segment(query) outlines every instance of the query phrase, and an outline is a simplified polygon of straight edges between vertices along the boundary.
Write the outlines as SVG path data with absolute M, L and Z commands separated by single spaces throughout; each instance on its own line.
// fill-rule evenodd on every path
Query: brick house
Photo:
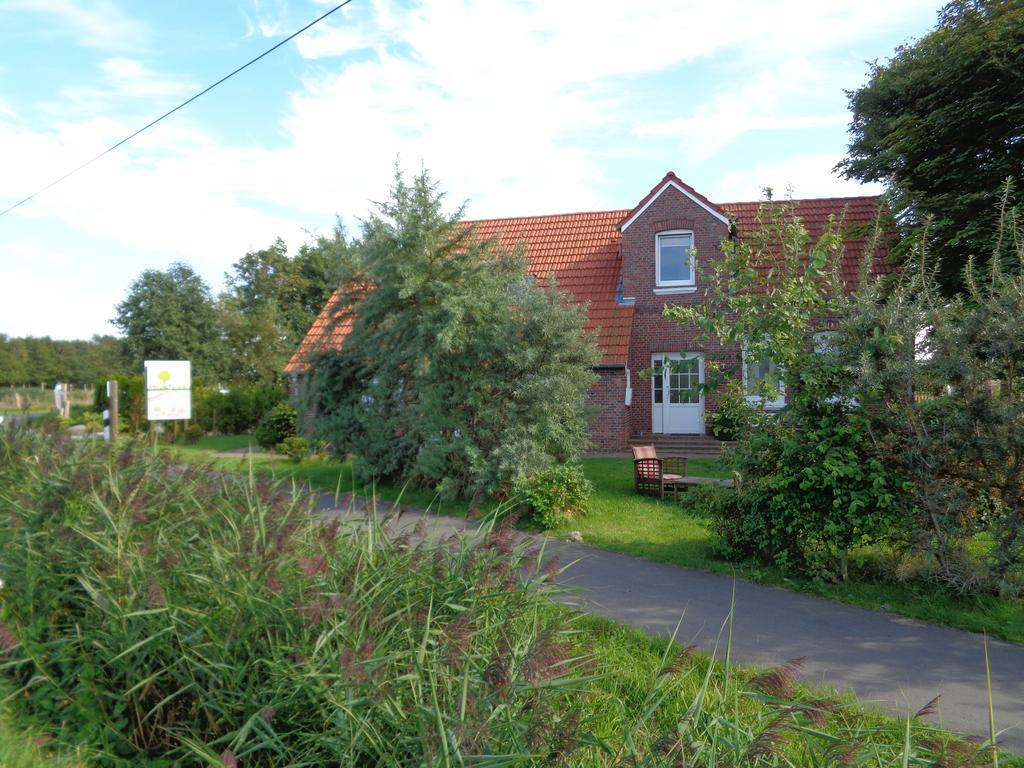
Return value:
M 742 349 L 728 349 L 700 338 L 697 329 L 683 327 L 662 317 L 664 304 L 691 304 L 702 300 L 699 274 L 708 273 L 723 241 L 752 229 L 760 202 L 713 203 L 670 172 L 633 209 L 474 221 L 481 238 L 497 238 L 504 247 L 524 244 L 529 272 L 538 277 L 554 276 L 560 288 L 588 307 L 588 328 L 595 331 L 602 358 L 595 371 L 599 378 L 590 391 L 592 444 L 595 452 L 625 451 L 631 442 L 671 435 L 711 435 L 711 416 L 717 408 L 717 392 L 702 392 L 693 385 L 704 382 L 705 365 L 710 359 L 744 371 L 744 377 L 757 378 L 768 370 L 743 359 Z M 820 235 L 831 214 L 841 218 L 849 231 L 873 221 L 878 207 L 875 196 L 793 200 L 795 211 L 814 237 Z M 286 366 L 294 395 L 300 393 L 310 357 L 320 350 L 341 348 L 351 322 L 332 322 L 336 302 L 332 297 Z M 866 244 L 861 236 L 847 238 L 841 271 L 848 279 L 857 275 Z M 636 374 L 671 362 L 671 372 L 642 379 Z M 880 251 L 872 268 L 876 273 L 892 270 Z M 692 263 L 694 252 L 701 268 Z

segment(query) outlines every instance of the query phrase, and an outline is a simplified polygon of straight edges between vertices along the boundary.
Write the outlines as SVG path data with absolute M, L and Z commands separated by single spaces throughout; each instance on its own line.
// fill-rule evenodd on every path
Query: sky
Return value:
M 376 202 L 386 198 L 396 163 L 409 175 L 427 167 L 454 209 L 462 203 L 469 218 L 632 208 L 670 169 L 715 203 L 757 200 L 766 185 L 799 198 L 878 193 L 881 189 L 841 179 L 833 171 L 848 146 L 848 91 L 865 83 L 871 64 L 933 29 L 941 3 L 918 0 L 619 0 L 354 0 L 347 7 L 122 147 L 0 219 L 0 334 L 82 338 L 113 332 L 114 307 L 142 271 L 186 261 L 218 292 L 234 261 L 281 238 L 294 250 L 316 233 L 330 233 L 338 217 L 352 233 Z M 0 210 L 105 149 L 322 14 L 337 0 L 0 0 Z

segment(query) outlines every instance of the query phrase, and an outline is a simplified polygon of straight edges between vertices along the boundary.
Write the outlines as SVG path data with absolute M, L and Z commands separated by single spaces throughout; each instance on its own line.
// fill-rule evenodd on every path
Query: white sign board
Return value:
M 145 370 L 147 419 L 151 421 L 176 420 L 191 419 L 191 361 L 144 361 Z

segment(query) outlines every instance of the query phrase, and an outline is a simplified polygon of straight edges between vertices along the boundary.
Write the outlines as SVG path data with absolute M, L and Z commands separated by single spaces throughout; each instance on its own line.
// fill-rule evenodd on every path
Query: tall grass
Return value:
M 91 762 L 102 765 L 344 766 L 499 765 L 621 766 L 626 765 L 856 765 L 929 764 L 953 741 L 925 726 L 872 719 L 848 702 L 803 691 L 794 684 L 795 662 L 758 677 L 695 652 L 569 613 L 549 602 L 558 565 L 516 543 L 510 526 L 490 522 L 477 537 L 433 543 L 396 519 L 341 526 L 320 523 L 309 499 L 258 477 L 238 477 L 169 464 L 160 456 L 132 443 L 117 449 L 19 430 L 0 430 L 0 672 L 19 692 L 9 702 L 65 745 L 88 745 Z M 978 748 L 957 746 L 968 757 Z

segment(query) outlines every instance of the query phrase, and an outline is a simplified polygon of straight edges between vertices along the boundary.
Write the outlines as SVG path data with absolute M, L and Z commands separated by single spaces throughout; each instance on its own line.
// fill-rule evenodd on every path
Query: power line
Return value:
M 1 217 L 72 176 L 116 149 L 202 96 L 266 56 L 353 1 L 345 0 L 317 18 L 257 56 L 181 103 L 87 161 L 0 212 Z

